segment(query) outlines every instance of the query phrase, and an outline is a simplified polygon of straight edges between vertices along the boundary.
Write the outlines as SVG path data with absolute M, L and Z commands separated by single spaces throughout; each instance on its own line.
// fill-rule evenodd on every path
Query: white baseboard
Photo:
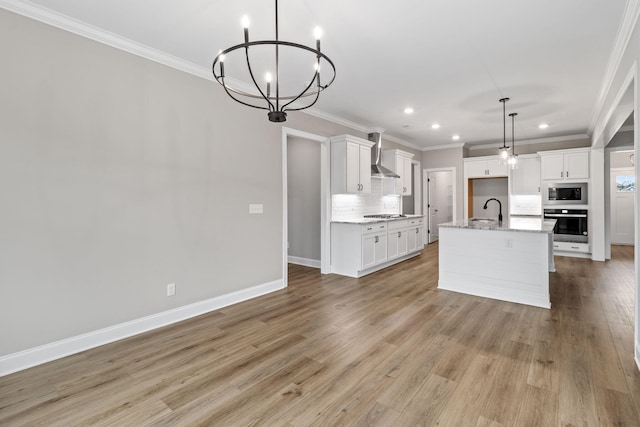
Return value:
M 321 261 L 319 260 L 305 258 L 292 256 L 288 256 L 288 262 L 294 264 L 310 267 L 317 268 L 321 268 Z
M 122 323 L 26 350 L 0 357 L 0 377 L 77 353 L 174 323 L 200 315 L 240 302 L 285 288 L 282 279 L 227 294 L 130 321 Z

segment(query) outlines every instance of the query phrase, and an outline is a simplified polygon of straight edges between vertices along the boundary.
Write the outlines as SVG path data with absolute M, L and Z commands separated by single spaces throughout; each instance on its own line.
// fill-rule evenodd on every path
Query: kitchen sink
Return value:
M 471 222 L 481 224 L 489 223 L 497 221 L 495 220 L 497 219 L 487 218 L 471 218 L 467 221 Z

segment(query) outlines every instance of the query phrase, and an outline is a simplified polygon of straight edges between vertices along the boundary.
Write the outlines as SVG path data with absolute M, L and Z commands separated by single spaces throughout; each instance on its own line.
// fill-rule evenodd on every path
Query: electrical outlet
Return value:
M 176 287 L 175 283 L 171 283 L 167 285 L 167 296 L 174 296 L 176 292 Z

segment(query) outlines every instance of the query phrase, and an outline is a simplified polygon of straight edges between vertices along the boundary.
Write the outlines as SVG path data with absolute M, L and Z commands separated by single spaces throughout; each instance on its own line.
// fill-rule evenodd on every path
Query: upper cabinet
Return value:
M 508 174 L 508 168 L 506 164 L 501 164 L 498 158 L 482 159 L 464 159 L 465 177 L 468 178 L 478 178 L 501 177 L 506 177 Z
M 374 142 L 369 141 L 349 135 L 343 135 L 330 138 L 331 146 L 331 190 L 332 194 L 371 194 L 371 152 Z
M 541 160 L 541 174 L 543 180 L 564 180 L 589 179 L 589 149 L 575 149 L 573 150 L 564 150 L 558 151 L 540 152 Z
M 511 170 L 510 183 L 511 181 L 511 194 L 516 195 L 540 195 L 540 189 L 541 165 L 540 157 L 536 155 L 523 155 L 518 157 L 518 165 L 516 169 Z
M 382 165 L 391 170 L 400 176 L 400 178 L 385 180 L 385 194 L 392 194 L 406 196 L 410 196 L 412 193 L 411 177 L 412 179 L 412 162 L 413 154 L 400 150 L 395 149 L 393 150 L 384 150 L 382 154 Z

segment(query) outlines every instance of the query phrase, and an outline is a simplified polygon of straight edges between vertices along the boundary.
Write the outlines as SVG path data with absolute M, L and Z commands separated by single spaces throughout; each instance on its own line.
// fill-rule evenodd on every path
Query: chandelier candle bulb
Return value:
M 270 97 L 271 85 L 270 85 L 272 77 L 270 73 L 267 72 L 265 76 L 265 79 L 267 83 L 267 90 L 266 88 L 267 98 L 269 98 Z
M 316 39 L 316 49 L 319 53 L 321 49 L 320 46 L 320 40 L 322 36 L 322 29 L 319 27 L 315 27 L 314 31 L 314 35 Z
M 244 31 L 244 37 L 245 43 L 248 43 L 249 39 L 248 31 L 250 22 L 248 16 L 246 15 L 244 15 L 241 20 Z

